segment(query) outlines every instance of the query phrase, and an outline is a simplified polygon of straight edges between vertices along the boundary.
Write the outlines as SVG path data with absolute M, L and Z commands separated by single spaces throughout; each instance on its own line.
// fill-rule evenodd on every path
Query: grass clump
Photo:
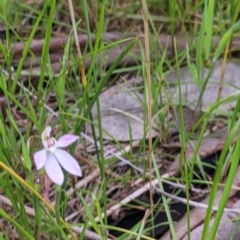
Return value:
M 0 165 L 2 170 L 0 175 L 1 235 L 3 239 L 82 239 L 86 238 L 103 239 L 143 239 L 154 239 L 162 237 L 170 228 L 172 239 L 178 239 L 178 233 L 173 222 L 180 220 L 172 214 L 172 197 L 183 196 L 179 188 L 167 192 L 166 178 L 174 184 L 179 181 L 185 189 L 184 193 L 188 239 L 191 239 L 191 194 L 192 184 L 197 182 L 211 189 L 202 231 L 202 239 L 215 239 L 221 218 L 235 177 L 238 164 L 239 142 L 236 138 L 238 132 L 239 90 L 227 97 L 222 98 L 224 83 L 224 72 L 227 61 L 239 53 L 239 47 L 231 43 L 239 29 L 238 17 L 240 5 L 238 1 L 208 1 L 199 0 L 191 1 L 88 1 L 61 1 L 44 1 L 40 3 L 25 1 L 3 1 L 0 8 L 0 58 L 1 64 L 0 73 L 1 105 L 0 126 Z M 71 132 L 81 137 L 80 141 L 69 149 L 82 167 L 84 174 L 82 179 L 65 175 L 65 181 L 56 194 L 54 186 L 50 192 L 50 202 L 42 197 L 44 189 L 44 172 L 37 172 L 33 161 L 33 154 L 41 148 L 41 134 L 46 125 L 51 125 L 57 139 L 64 133 Z M 142 100 L 137 93 L 133 96 L 141 103 L 144 119 L 137 119 L 134 114 L 122 111 L 121 114 L 142 123 L 143 135 L 136 141 L 133 129 L 129 119 L 127 133 L 129 137 L 127 143 L 120 140 L 114 135 L 108 132 L 109 139 L 105 138 L 106 129 L 102 127 L 104 119 L 100 95 L 108 91 L 111 85 L 120 84 L 133 76 L 142 79 L 141 84 L 132 87 L 143 95 Z M 229 118 L 225 119 L 227 134 L 211 179 L 205 172 L 207 163 L 201 163 L 200 153 L 201 145 L 208 132 L 210 120 L 216 117 L 215 111 L 226 102 L 235 103 L 235 108 L 227 110 Z M 192 111 L 195 121 L 187 129 L 183 90 L 186 86 L 180 74 L 183 66 L 188 68 L 193 82 L 199 90 L 195 107 Z M 203 113 L 202 104 L 214 67 L 219 59 L 222 59 L 222 73 L 217 86 L 218 92 L 215 103 L 209 103 L 209 109 Z M 214 202 L 220 183 L 229 169 L 229 173 L 213 224 L 209 228 L 213 210 Z M 168 175 L 169 159 L 175 159 L 178 152 L 180 169 L 172 175 Z M 193 150 L 192 165 L 186 159 L 188 145 L 197 140 Z M 173 83 L 167 80 L 169 72 L 175 71 L 177 76 Z M 177 124 L 172 124 L 169 119 L 171 111 L 178 117 Z M 176 152 L 172 146 L 167 152 L 165 147 L 177 142 Z M 85 124 L 91 124 L 91 134 L 85 131 Z M 173 91 L 179 93 L 176 105 Z M 131 224 L 123 222 L 128 216 Z M 91 111 L 96 106 L 96 117 Z

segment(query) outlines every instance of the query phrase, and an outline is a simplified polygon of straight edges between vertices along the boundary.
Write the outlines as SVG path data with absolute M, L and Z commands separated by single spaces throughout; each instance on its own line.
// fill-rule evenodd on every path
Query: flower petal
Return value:
M 44 130 L 41 135 L 42 141 L 43 141 L 49 138 L 50 136 L 50 134 L 52 130 L 51 126 L 47 126 Z
M 44 148 L 43 150 L 38 151 L 33 155 L 34 161 L 36 165 L 36 169 L 38 170 L 42 168 L 45 164 L 47 159 L 47 152 Z
M 65 170 L 73 175 L 80 176 L 80 177 L 82 176 L 82 172 L 80 167 L 78 163 L 69 153 L 64 150 L 60 149 L 57 149 L 54 153 L 54 154 L 61 165 Z
M 56 143 L 56 146 L 59 147 L 64 148 L 70 145 L 74 142 L 78 140 L 79 138 L 78 136 L 71 134 L 66 134 L 61 137 L 59 139 Z
M 48 152 L 47 155 L 47 160 L 45 164 L 45 169 L 48 176 L 53 182 L 59 185 L 62 185 L 64 180 L 64 176 L 61 168 L 58 162 L 58 161 L 54 155 L 50 152 Z

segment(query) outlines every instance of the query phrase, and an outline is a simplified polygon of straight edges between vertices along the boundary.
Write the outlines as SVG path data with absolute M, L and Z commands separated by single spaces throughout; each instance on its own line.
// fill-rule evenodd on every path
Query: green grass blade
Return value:
M 48 7 L 46 3 L 43 8 L 40 12 L 37 19 L 36 20 L 34 24 L 31 32 L 27 40 L 25 47 L 23 51 L 22 56 L 18 64 L 18 65 L 13 82 L 11 88 L 10 92 L 13 94 L 15 91 L 16 86 L 17 84 L 17 80 L 18 82 L 20 77 L 21 71 L 22 69 L 26 58 L 28 53 L 29 53 L 30 47 L 31 44 L 37 31 L 37 29 L 39 25 L 41 20 L 42 20 L 44 13 L 45 12 L 47 7 Z
M 214 54 L 213 61 L 216 62 L 219 58 L 223 52 L 227 44 L 231 39 L 233 34 L 238 31 L 240 30 L 240 21 L 239 21 L 235 23 L 223 36 L 220 41 Z
M 116 68 L 125 55 L 133 48 L 136 43 L 137 43 L 138 39 L 137 38 L 134 40 L 124 49 L 113 63 L 106 74 L 96 88 L 95 94 L 89 103 L 87 108 L 84 114 L 84 118 L 87 118 L 94 104 L 102 91 L 102 90 L 106 83 L 109 79 L 112 73 Z M 83 127 L 84 123 L 84 121 L 81 121 L 77 128 L 76 132 L 80 132 Z
M 56 0 L 52 0 L 48 2 L 50 6 L 50 11 L 48 20 L 48 24 L 43 46 L 41 60 L 41 71 L 37 89 L 38 89 L 37 98 L 37 106 L 38 104 L 40 99 L 42 95 L 43 85 L 43 83 L 45 75 L 46 68 L 48 60 L 49 52 L 49 48 L 51 37 L 52 29 L 52 25 L 54 17 L 55 7 Z M 48 6 L 48 4 L 45 4 L 45 6 Z
M 19 231 L 23 236 L 27 237 L 27 239 L 31 240 L 35 240 L 35 238 L 28 232 L 18 223 L 11 217 L 2 209 L 0 209 L 0 216 L 1 216 L 13 224 Z
M 207 212 L 205 218 L 203 232 L 201 240 L 208 240 L 209 235 L 208 228 L 209 230 L 210 221 L 212 214 L 212 208 L 214 204 L 214 201 L 218 187 L 218 184 L 220 180 L 224 164 L 224 161 L 230 146 L 232 143 L 235 136 L 235 131 L 237 130 L 233 131 L 234 130 L 230 129 L 230 133 L 228 134 L 222 151 L 220 157 L 218 161 L 217 169 L 215 175 L 211 191 L 209 199 Z M 236 105 L 239 106 L 235 108 L 235 111 L 238 111 L 240 106 L 240 100 L 238 100 L 238 104 Z M 235 122 L 236 120 L 236 118 L 235 118 L 230 121 Z M 227 194 L 227 192 L 224 193 Z M 218 217 L 220 217 L 219 214 Z

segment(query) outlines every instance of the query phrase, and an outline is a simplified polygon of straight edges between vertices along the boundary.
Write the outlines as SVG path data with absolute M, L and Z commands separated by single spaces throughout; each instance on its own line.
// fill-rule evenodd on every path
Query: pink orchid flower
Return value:
M 52 128 L 48 125 L 43 132 L 41 136 L 44 149 L 37 151 L 34 155 L 34 159 L 36 166 L 37 171 L 43 167 L 44 167 L 46 172 L 48 176 L 52 181 L 58 185 L 62 185 L 64 180 L 64 175 L 62 169 L 63 168 L 68 172 L 74 175 L 81 177 L 82 173 L 81 169 L 77 161 L 66 151 L 62 149 L 70 145 L 79 139 L 79 137 L 72 134 L 66 134 L 59 138 L 59 140 L 54 140 L 56 139 L 50 136 Z

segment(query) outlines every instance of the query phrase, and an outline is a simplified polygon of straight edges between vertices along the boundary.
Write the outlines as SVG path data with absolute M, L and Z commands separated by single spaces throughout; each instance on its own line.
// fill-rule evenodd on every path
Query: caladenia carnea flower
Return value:
M 79 137 L 75 135 L 71 134 L 66 134 L 59 138 L 59 140 L 54 140 L 56 139 L 50 136 L 52 128 L 48 125 L 43 132 L 41 136 L 44 149 L 37 151 L 34 155 L 34 161 L 36 165 L 36 169 L 39 170 L 44 167 L 46 172 L 48 176 L 54 183 L 58 185 L 62 185 L 64 180 L 64 176 L 62 168 L 71 174 L 77 176 L 81 177 L 82 173 L 81 169 L 77 161 L 66 151 L 62 149 L 70 145 L 79 139 Z

